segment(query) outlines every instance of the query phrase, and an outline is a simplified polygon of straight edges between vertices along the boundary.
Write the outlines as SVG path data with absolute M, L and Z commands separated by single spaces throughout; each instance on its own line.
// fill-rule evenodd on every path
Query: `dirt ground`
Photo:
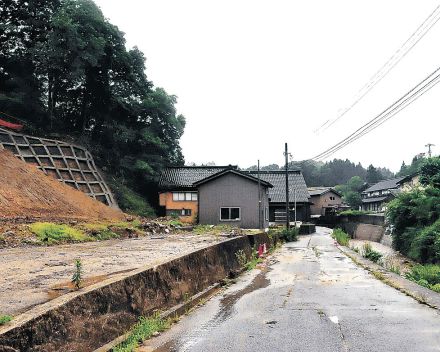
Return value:
M 10 151 L 0 150 L 0 220 L 15 219 L 60 219 L 99 220 L 123 220 L 126 216 L 121 212 L 111 208 L 89 197 L 85 194 L 46 175 L 34 166 L 26 163 L 14 156 Z
M 112 240 L 46 247 L 33 247 L 0 249 L 0 314 L 16 315 L 25 311 L 34 306 L 71 291 L 70 281 L 74 271 L 74 260 L 80 258 L 83 266 L 84 285 L 89 285 L 103 280 L 123 271 L 128 271 L 144 266 L 158 264 L 182 255 L 208 246 L 226 239 L 225 237 L 209 235 L 186 234 L 170 234 L 119 240 Z

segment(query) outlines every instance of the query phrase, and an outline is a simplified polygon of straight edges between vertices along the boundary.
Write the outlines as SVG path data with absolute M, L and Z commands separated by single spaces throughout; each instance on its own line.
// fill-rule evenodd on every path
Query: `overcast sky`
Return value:
M 386 108 L 440 65 L 440 21 L 360 103 L 330 128 L 319 134 L 313 132 L 327 120 L 335 118 L 340 110 L 351 104 L 357 92 L 407 39 L 438 5 L 438 1 L 371 0 L 367 1 L 343 0 L 286 1 L 230 0 L 214 1 L 198 0 L 95 0 L 109 20 L 125 32 L 128 46 L 137 45 L 147 56 L 147 75 L 155 84 L 178 96 L 178 111 L 186 117 L 187 125 L 181 143 L 186 161 L 199 163 L 214 162 L 218 165 L 235 164 L 245 167 L 256 164 L 258 158 L 263 165 L 283 162 L 284 141 L 288 143 L 295 160 L 310 158 L 335 144 Z M 425 143 L 435 143 L 434 153 L 440 152 L 440 83 L 403 111 L 369 134 L 336 153 L 330 158 L 348 158 L 365 166 L 371 163 L 397 171 L 404 159 L 408 164 L 415 154 L 426 151 Z

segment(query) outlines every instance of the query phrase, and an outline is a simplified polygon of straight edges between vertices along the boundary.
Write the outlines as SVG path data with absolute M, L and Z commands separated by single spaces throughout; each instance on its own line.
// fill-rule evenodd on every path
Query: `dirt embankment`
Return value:
M 107 206 L 89 197 L 85 194 L 47 176 L 34 166 L 25 163 L 6 150 L 0 150 L 0 220 L 21 219 L 66 220 L 72 219 L 81 220 L 121 220 L 126 217 L 123 213 Z

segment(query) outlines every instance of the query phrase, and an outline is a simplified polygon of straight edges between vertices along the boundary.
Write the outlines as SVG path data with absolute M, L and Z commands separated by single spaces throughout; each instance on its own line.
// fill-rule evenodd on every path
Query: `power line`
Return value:
M 380 119 L 373 121 L 374 119 L 356 131 L 339 143 L 318 156 L 314 158 L 319 159 L 323 159 L 333 154 L 347 145 L 351 143 L 377 128 L 406 107 L 424 94 L 435 85 L 440 81 L 438 81 L 440 74 L 433 79 L 415 93 L 410 96 L 403 101 L 391 106 L 382 113 L 381 115 L 386 111 L 387 111 Z
M 332 120 L 328 120 L 317 129 L 316 128 L 315 133 L 325 130 L 329 128 L 352 109 L 356 105 L 397 65 L 408 53 L 429 31 L 440 19 L 440 4 L 434 10 L 402 45 L 374 75 L 370 79 L 357 93 L 355 96 L 355 101 L 339 113 L 336 118 Z M 415 38 L 415 41 L 406 48 L 407 44 L 411 43 Z
M 326 158 L 342 148 L 365 135 L 381 125 L 407 106 L 424 94 L 439 82 L 440 74 L 438 74 L 440 67 L 439 67 L 422 81 L 386 109 L 362 126 L 338 143 L 321 153 L 312 158 L 316 160 Z

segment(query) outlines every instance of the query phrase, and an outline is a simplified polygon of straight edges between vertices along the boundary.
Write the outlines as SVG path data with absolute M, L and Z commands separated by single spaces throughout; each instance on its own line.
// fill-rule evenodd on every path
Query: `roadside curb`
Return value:
M 363 257 L 355 251 L 343 246 L 337 245 L 338 249 L 355 263 L 369 272 L 379 280 L 403 293 L 421 303 L 439 311 L 440 311 L 440 294 L 428 289 L 413 282 L 395 273 L 388 271 L 383 267 Z
M 160 319 L 176 318 L 181 316 L 187 313 L 191 309 L 198 305 L 202 300 L 207 299 L 219 292 L 222 286 L 221 283 L 216 283 L 199 293 L 194 295 L 185 302 L 177 305 L 166 311 L 160 314 Z M 110 351 L 115 347 L 126 340 L 129 336 L 131 332 L 127 332 L 127 333 L 118 337 L 112 341 L 101 347 L 95 350 L 94 352 L 106 352 Z

